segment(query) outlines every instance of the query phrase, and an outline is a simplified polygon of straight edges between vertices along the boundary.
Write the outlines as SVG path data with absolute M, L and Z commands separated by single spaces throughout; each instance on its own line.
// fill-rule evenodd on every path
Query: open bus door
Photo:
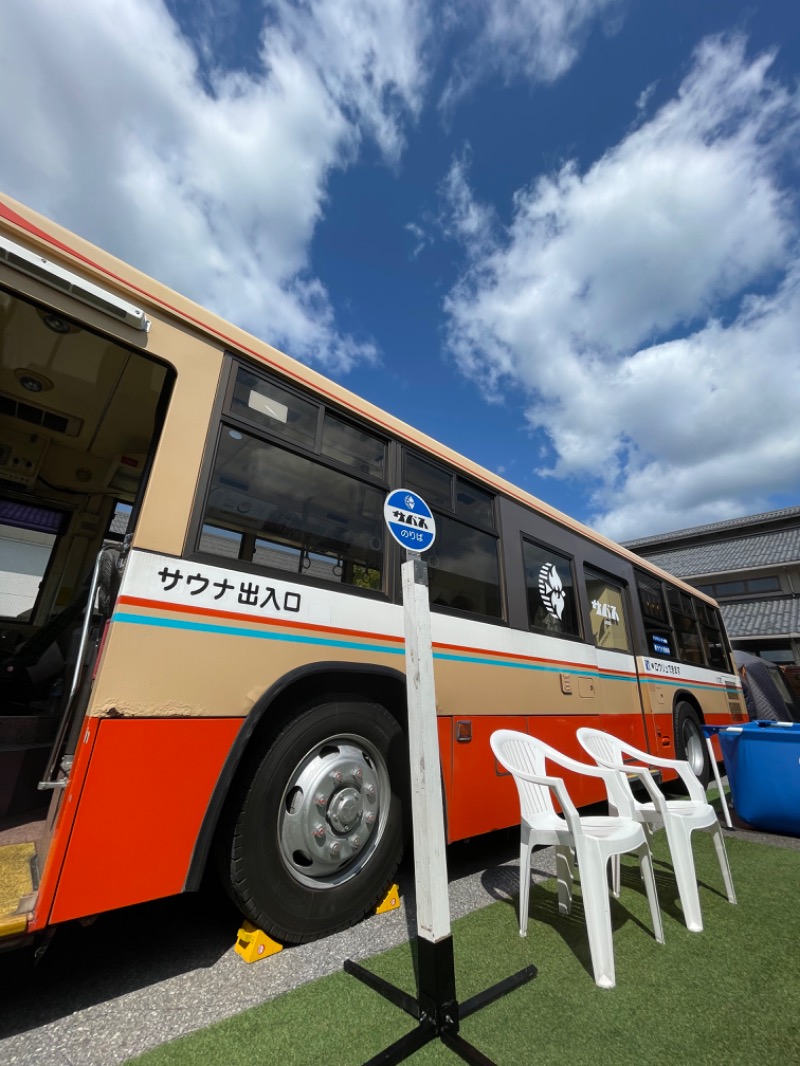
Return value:
M 173 376 L 166 366 L 32 297 L 26 280 L 5 271 L 0 280 L 0 948 L 24 932 L 36 904 L 36 895 L 90 696 L 95 665 L 164 418 Z

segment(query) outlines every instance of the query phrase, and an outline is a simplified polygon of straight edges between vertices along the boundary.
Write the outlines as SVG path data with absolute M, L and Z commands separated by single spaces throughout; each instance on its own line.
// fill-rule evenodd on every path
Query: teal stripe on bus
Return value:
M 356 642 L 270 632 L 248 628 L 148 617 L 125 613 L 115 613 L 112 621 L 132 624 L 177 629 L 188 631 L 250 637 L 260 639 L 319 646 L 335 647 L 394 655 L 403 655 L 405 648 L 361 643 Z
M 122 612 L 113 614 L 113 621 L 123 623 L 198 632 L 249 637 L 298 644 L 329 647 L 391 655 L 405 655 L 404 647 L 390 646 L 329 638 L 296 635 L 236 626 L 228 626 L 153 617 Z M 608 681 L 635 683 L 639 680 L 636 675 L 624 674 L 609 675 L 608 671 L 601 672 L 569 664 L 563 666 L 489 658 L 484 656 L 434 651 L 433 656 L 436 660 L 558 674 L 568 672 L 572 675 Z M 657 683 L 677 687 L 706 689 L 715 685 L 698 682 L 657 679 Z

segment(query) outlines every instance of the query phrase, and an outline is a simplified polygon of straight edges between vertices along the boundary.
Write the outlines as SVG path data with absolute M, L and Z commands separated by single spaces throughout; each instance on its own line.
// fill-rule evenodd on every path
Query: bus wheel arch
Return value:
M 684 692 L 679 692 L 675 698 L 673 713 L 675 757 L 687 761 L 695 775 L 705 788 L 709 783 L 711 772 L 709 757 L 702 729 L 703 719 L 702 711 L 693 697 Z

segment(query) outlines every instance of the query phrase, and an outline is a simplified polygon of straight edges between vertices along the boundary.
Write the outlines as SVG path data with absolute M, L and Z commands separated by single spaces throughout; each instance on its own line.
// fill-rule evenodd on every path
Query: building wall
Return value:
M 41 580 L 45 572 L 55 538 L 52 534 L 34 532 L 0 525 L 0 618 L 9 620 L 18 618 L 32 608 L 36 600 Z

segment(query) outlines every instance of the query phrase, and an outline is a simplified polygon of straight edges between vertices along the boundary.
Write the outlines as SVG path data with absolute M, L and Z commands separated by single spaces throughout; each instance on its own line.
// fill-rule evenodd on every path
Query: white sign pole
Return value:
M 417 913 L 417 1001 L 352 960 L 345 960 L 343 968 L 418 1020 L 419 1026 L 370 1059 L 366 1066 L 397 1064 L 437 1037 L 472 1066 L 494 1066 L 489 1059 L 459 1035 L 460 1009 L 456 995 L 453 943 L 451 931 L 445 847 L 444 813 L 438 739 L 427 566 L 417 554 L 430 548 L 436 536 L 435 519 L 427 504 L 415 492 L 399 488 L 388 495 L 384 505 L 384 517 L 391 536 L 407 551 L 402 569 L 409 752 Z M 530 966 L 469 1000 L 463 1009 L 466 1016 L 536 976 L 536 967 Z
M 418 935 L 435 943 L 449 936 L 451 932 L 445 847 L 444 810 L 441 782 L 432 650 L 427 565 L 416 555 L 408 552 L 406 562 L 401 567 L 405 633 L 409 744 Z

